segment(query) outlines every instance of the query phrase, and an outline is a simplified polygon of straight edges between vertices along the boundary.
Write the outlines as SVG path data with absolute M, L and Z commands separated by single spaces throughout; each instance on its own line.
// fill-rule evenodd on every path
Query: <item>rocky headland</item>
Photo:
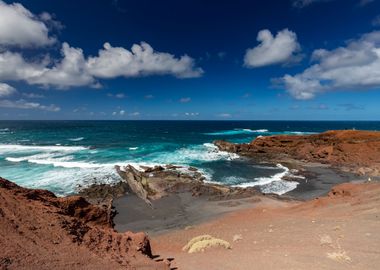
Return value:
M 267 136 L 259 137 L 247 144 L 235 144 L 224 141 L 215 141 L 214 144 L 221 150 L 236 153 L 240 155 L 249 157 L 260 162 L 280 162 L 291 163 L 295 161 L 315 162 L 332 165 L 334 167 L 344 171 L 349 171 L 361 175 L 376 176 L 380 176 L 380 132 L 349 130 L 343 130 L 339 131 L 328 131 L 323 133 L 312 135 L 293 135 Z

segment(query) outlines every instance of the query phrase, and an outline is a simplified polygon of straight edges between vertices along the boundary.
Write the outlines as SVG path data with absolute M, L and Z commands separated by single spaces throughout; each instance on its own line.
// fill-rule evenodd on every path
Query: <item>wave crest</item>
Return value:
M 259 129 L 255 130 L 249 129 L 243 128 L 245 129 L 237 129 L 221 131 L 208 133 L 203 133 L 204 135 L 217 136 L 230 136 L 243 134 L 260 133 L 265 133 L 270 132 L 266 129 Z
M 277 164 L 276 167 L 282 169 L 283 171 L 276 174 L 270 177 L 262 177 L 254 178 L 254 181 L 250 182 L 242 183 L 234 186 L 242 187 L 244 188 L 249 187 L 260 186 L 260 190 L 265 193 L 274 193 L 280 195 L 284 194 L 296 188 L 299 183 L 294 181 L 286 181 L 282 179 L 284 177 L 290 174 L 290 170 L 286 167 L 281 164 Z
M 81 141 L 85 138 L 83 137 L 80 137 L 76 138 L 70 138 L 67 140 L 75 142 L 80 141 Z
M 5 144 L 1 144 L 0 147 L 0 153 L 9 152 L 33 151 L 57 151 L 68 152 L 79 151 L 88 149 L 88 148 L 81 146 L 47 146 L 27 145 L 17 145 Z

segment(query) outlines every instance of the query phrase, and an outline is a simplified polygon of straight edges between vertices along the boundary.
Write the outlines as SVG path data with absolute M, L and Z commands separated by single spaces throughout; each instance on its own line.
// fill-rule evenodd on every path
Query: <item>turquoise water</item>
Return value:
M 113 166 L 130 164 L 136 166 L 143 165 L 174 164 L 197 167 L 203 172 L 209 181 L 241 186 L 260 185 L 264 191 L 282 193 L 295 188 L 296 184 L 279 180 L 281 176 L 287 173 L 285 168 L 279 165 L 274 167 L 255 164 L 234 154 L 218 151 L 212 143 L 216 138 L 240 143 L 249 142 L 256 137 L 278 134 L 309 134 L 334 129 L 357 129 L 380 130 L 380 122 L 301 122 L 271 121 L 1 121 L 0 126 L 0 160 L 1 176 L 24 186 L 35 188 L 46 188 L 60 195 L 75 193 L 78 185 L 87 185 L 95 182 L 110 183 L 120 180 Z

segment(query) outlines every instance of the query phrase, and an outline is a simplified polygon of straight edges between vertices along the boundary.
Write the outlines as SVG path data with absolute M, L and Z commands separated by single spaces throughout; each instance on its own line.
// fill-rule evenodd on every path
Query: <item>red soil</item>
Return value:
M 299 135 L 293 136 L 285 135 L 260 137 L 256 139 L 249 144 L 232 144 L 218 140 L 216 144 L 223 150 L 234 152 L 260 159 L 276 160 L 282 157 L 288 157 L 299 160 L 303 160 L 311 162 L 327 163 L 337 167 L 346 167 L 352 171 L 364 175 L 364 174 L 380 176 L 380 132 L 348 130 L 340 130 L 338 131 L 328 131 L 323 133 L 312 135 Z
M 78 196 L 63 198 L 58 198 L 51 192 L 44 190 L 34 190 L 22 188 L 7 180 L 0 178 L 0 269 L 169 269 L 169 263 L 153 261 L 149 240 L 144 233 L 118 233 L 112 227 L 112 220 L 110 208 L 96 206 L 89 203 L 83 198 Z
M 363 270 L 372 270 L 379 269 L 380 261 L 380 183 L 355 184 L 349 183 L 334 187 L 328 196 L 306 202 L 295 203 L 291 202 L 280 202 L 276 200 L 263 198 L 261 202 L 250 209 L 236 211 L 206 223 L 195 226 L 186 230 L 181 230 L 154 237 L 151 244 L 164 255 L 176 257 L 174 265 L 183 270 L 221 270 L 241 270 L 262 269 L 281 270 L 285 269 L 342 270 L 350 269 Z M 203 252 L 190 254 L 181 250 L 192 237 L 207 234 L 228 241 L 232 244 L 232 249 L 216 248 L 207 249 Z

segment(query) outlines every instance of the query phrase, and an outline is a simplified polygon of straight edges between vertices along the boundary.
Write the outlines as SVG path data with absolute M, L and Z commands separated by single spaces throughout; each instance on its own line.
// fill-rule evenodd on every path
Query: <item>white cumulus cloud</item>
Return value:
M 134 44 L 130 50 L 120 47 L 113 47 L 108 43 L 104 43 L 104 49 L 99 50 L 99 55 L 95 57 L 89 57 L 87 64 L 88 72 L 92 75 L 99 78 L 130 77 L 134 77 L 152 75 L 162 75 L 169 74 L 181 78 L 187 78 L 198 77 L 203 74 L 203 69 L 195 67 L 194 59 L 186 55 L 177 58 L 172 54 L 160 52 L 156 52 L 148 43 L 143 42 L 140 44 Z
M 318 49 L 313 52 L 312 59 L 315 63 L 301 73 L 294 75 L 285 75 L 279 80 L 283 85 L 291 96 L 297 99 L 309 99 L 313 98 L 319 93 L 334 90 L 362 90 L 380 88 L 380 30 L 362 35 L 359 39 L 348 42 L 346 46 L 337 48 L 332 50 Z
M 204 72 L 201 68 L 196 66 L 194 59 L 186 55 L 177 57 L 169 53 L 155 51 L 149 43 L 134 44 L 130 50 L 120 47 L 114 47 L 106 42 L 103 48 L 99 50 L 98 55 L 92 56 L 86 56 L 81 48 L 72 47 L 66 42 L 62 42 L 61 57 L 57 59 L 40 51 L 30 59 L 21 52 L 11 51 L 10 46 L 27 47 L 42 47 L 53 43 L 57 40 L 50 35 L 49 30 L 54 29 L 60 30 L 64 26 L 59 22 L 50 13 L 44 12 L 38 16 L 31 12 L 19 3 L 8 4 L 0 0 L 0 45 L 2 49 L 0 53 L 0 82 L 23 81 L 31 85 L 38 85 L 46 88 L 51 87 L 62 89 L 87 86 L 94 88 L 102 87 L 98 79 L 110 79 L 118 77 L 136 77 L 152 75 L 170 75 L 180 78 L 192 78 L 201 76 Z M 120 93 L 116 98 L 123 98 Z
M 140 50 L 136 48 L 135 54 L 127 53 L 129 51 L 122 48 L 118 48 L 126 54 L 121 53 L 100 51 L 99 56 L 86 58 L 82 49 L 72 47 L 67 43 L 63 43 L 61 50 L 62 58 L 58 61 L 45 57 L 37 61 L 27 61 L 21 53 L 7 51 L 0 53 L 0 81 L 8 80 L 19 81 L 25 81 L 30 84 L 35 85 L 40 85 L 46 87 L 56 87 L 62 89 L 67 89 L 71 87 L 88 86 L 95 88 L 101 87 L 98 81 L 99 78 L 105 78 L 109 79 L 121 76 L 128 77 L 137 77 L 158 74 L 156 75 L 170 74 L 176 77 L 185 78 L 202 76 L 203 71 L 199 68 L 195 68 L 193 59 L 185 55 L 179 59 L 167 53 L 157 53 L 149 49 Z M 152 48 L 145 43 L 145 48 Z
M 33 14 L 22 5 L 18 3 L 8 4 L 0 0 L 0 44 L 8 46 L 31 47 L 36 47 L 50 45 L 56 41 L 55 38 L 49 36 L 49 31 L 47 26 L 44 21 Z
M 4 97 L 9 96 L 13 94 L 17 93 L 17 90 L 13 87 L 9 85 L 4 83 L 0 83 L 0 97 Z
M 53 112 L 57 112 L 61 110 L 61 108 L 53 104 L 47 105 L 43 105 L 39 103 L 35 102 L 30 102 L 23 99 L 22 99 L 14 101 L 10 100 L 0 100 L 0 107 L 5 108 L 25 109 L 35 109 L 48 111 Z
M 274 37 L 269 30 L 265 29 L 266 30 L 262 30 L 258 33 L 257 40 L 260 44 L 256 47 L 247 50 L 244 59 L 244 66 L 251 68 L 255 68 L 265 66 L 299 61 L 300 57 L 296 54 L 300 51 L 300 46 L 297 40 L 297 35 L 293 32 L 287 29 L 280 31 Z

